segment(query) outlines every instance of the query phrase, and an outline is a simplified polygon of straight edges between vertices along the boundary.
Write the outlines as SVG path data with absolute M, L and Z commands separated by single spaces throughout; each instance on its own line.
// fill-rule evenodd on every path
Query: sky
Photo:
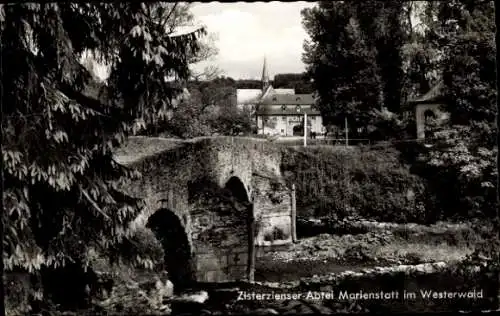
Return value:
M 273 2 L 229 2 L 225 3 L 217 2 L 203 3 L 192 2 L 191 11 L 195 19 L 194 28 L 203 24 L 209 34 L 215 36 L 214 43 L 219 53 L 210 60 L 191 66 L 195 72 L 199 72 L 208 66 L 216 66 L 222 71 L 222 75 L 228 76 L 234 79 L 260 79 L 262 75 L 263 60 L 265 55 L 267 60 L 268 70 L 271 81 L 278 73 L 299 73 L 305 71 L 305 66 L 302 61 L 303 43 L 308 37 L 302 25 L 301 9 L 313 7 L 316 3 L 303 1 L 285 2 L 271 1 Z M 98 65 L 96 72 L 103 80 L 109 75 L 106 67 Z M 182 33 L 193 30 L 193 26 L 178 31 Z
M 302 1 L 287 3 L 274 1 L 264 3 L 260 2 L 248 3 L 243 2 L 223 3 L 218 2 L 204 3 L 192 3 L 191 11 L 197 22 L 205 26 L 208 33 L 215 33 L 215 44 L 219 52 L 213 59 L 195 66 L 195 70 L 200 70 L 209 65 L 216 65 L 223 71 L 223 75 L 238 79 L 260 79 L 262 75 L 263 60 L 265 55 L 271 80 L 277 73 L 299 73 L 305 71 L 305 66 L 302 61 L 303 45 L 307 35 L 302 26 L 300 13 L 303 8 L 312 7 L 315 3 Z

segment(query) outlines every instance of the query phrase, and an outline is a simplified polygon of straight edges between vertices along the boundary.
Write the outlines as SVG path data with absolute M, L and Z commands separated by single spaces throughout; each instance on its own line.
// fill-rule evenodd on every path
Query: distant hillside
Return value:
M 314 92 L 313 86 L 304 73 L 285 73 L 275 75 L 274 80 L 270 81 L 270 83 L 274 88 L 295 89 L 297 94 L 308 94 Z M 223 85 L 228 87 L 232 87 L 236 89 L 262 89 L 262 83 L 260 80 L 248 79 L 238 79 L 236 80 L 230 77 L 221 77 L 207 82 L 189 82 L 187 86 L 196 87 L 204 83 L 212 83 L 219 86 Z

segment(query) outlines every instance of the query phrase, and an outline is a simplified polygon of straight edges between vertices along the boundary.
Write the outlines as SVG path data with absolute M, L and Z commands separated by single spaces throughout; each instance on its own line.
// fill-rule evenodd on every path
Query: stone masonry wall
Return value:
M 247 257 L 248 248 L 247 237 L 247 219 L 250 210 L 244 205 L 227 198 L 222 189 L 214 187 L 205 194 L 200 194 L 191 211 L 191 215 L 193 219 L 192 228 L 193 247 L 196 254 L 196 260 L 197 280 L 204 282 L 217 282 L 241 280 L 246 277 Z
M 449 117 L 448 113 L 441 111 L 441 104 L 418 104 L 415 109 L 416 120 L 417 134 L 417 138 L 421 139 L 425 139 L 425 130 L 426 126 L 425 117 L 425 112 L 428 110 L 432 111 L 436 116 L 437 120 L 440 121 L 447 119 Z
M 254 205 L 255 217 L 257 221 L 257 246 L 271 246 L 291 243 L 291 202 L 290 191 L 284 186 L 279 169 L 281 154 L 271 143 L 227 137 L 218 139 L 209 139 L 181 144 L 170 150 L 165 150 L 143 157 L 139 160 L 128 159 L 127 165 L 137 167 L 143 175 L 142 179 L 126 184 L 123 189 L 134 196 L 144 198 L 146 203 L 144 210 L 131 225 L 132 230 L 145 225 L 152 214 L 162 208 L 172 211 L 180 220 L 185 229 L 192 253 L 192 265 L 198 281 L 205 282 L 235 281 L 246 278 L 248 253 L 247 221 L 251 207 L 230 201 L 223 188 L 231 177 L 236 177 L 240 180 L 249 199 Z M 205 181 L 207 185 L 198 186 L 192 190 L 189 186 L 197 181 Z
M 255 173 L 252 180 L 254 188 L 254 203 L 255 215 L 257 223 L 256 246 L 271 246 L 287 244 L 292 242 L 291 231 L 291 199 L 290 192 L 283 182 L 262 174 Z

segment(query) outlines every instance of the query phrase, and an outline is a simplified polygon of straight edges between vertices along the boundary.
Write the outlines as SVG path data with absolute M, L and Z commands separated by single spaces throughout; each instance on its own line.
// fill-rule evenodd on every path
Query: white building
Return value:
M 237 104 L 239 108 L 250 108 L 256 120 L 258 134 L 288 136 L 303 135 L 303 123 L 307 113 L 307 121 L 308 133 L 322 134 L 325 132 L 320 111 L 316 108 L 314 94 L 295 94 L 295 89 L 275 89 L 270 85 L 266 59 L 264 59 L 262 78 L 262 89 L 237 89 Z
M 261 99 L 271 94 L 295 94 L 295 89 L 275 89 L 269 85 L 269 75 L 268 75 L 266 58 L 264 58 L 264 62 L 262 76 L 262 89 L 237 89 L 236 96 L 237 94 L 237 105 L 239 109 L 247 108 L 255 110 Z

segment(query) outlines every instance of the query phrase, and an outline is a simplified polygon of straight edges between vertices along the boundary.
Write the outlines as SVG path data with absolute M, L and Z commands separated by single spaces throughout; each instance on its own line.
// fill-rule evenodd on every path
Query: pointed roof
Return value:
M 443 81 L 440 80 L 436 85 L 431 88 L 428 92 L 421 96 L 409 101 L 410 104 L 427 103 L 431 103 L 441 101 L 444 99 L 444 85 Z
M 276 93 L 274 89 L 271 85 L 267 85 L 269 86 L 265 87 L 261 97 L 261 99 L 263 99 L 269 96 L 270 95 L 274 94 Z
M 267 60 L 265 55 L 264 57 L 263 69 L 262 74 L 262 83 L 265 84 L 269 83 L 269 76 L 267 66 Z

